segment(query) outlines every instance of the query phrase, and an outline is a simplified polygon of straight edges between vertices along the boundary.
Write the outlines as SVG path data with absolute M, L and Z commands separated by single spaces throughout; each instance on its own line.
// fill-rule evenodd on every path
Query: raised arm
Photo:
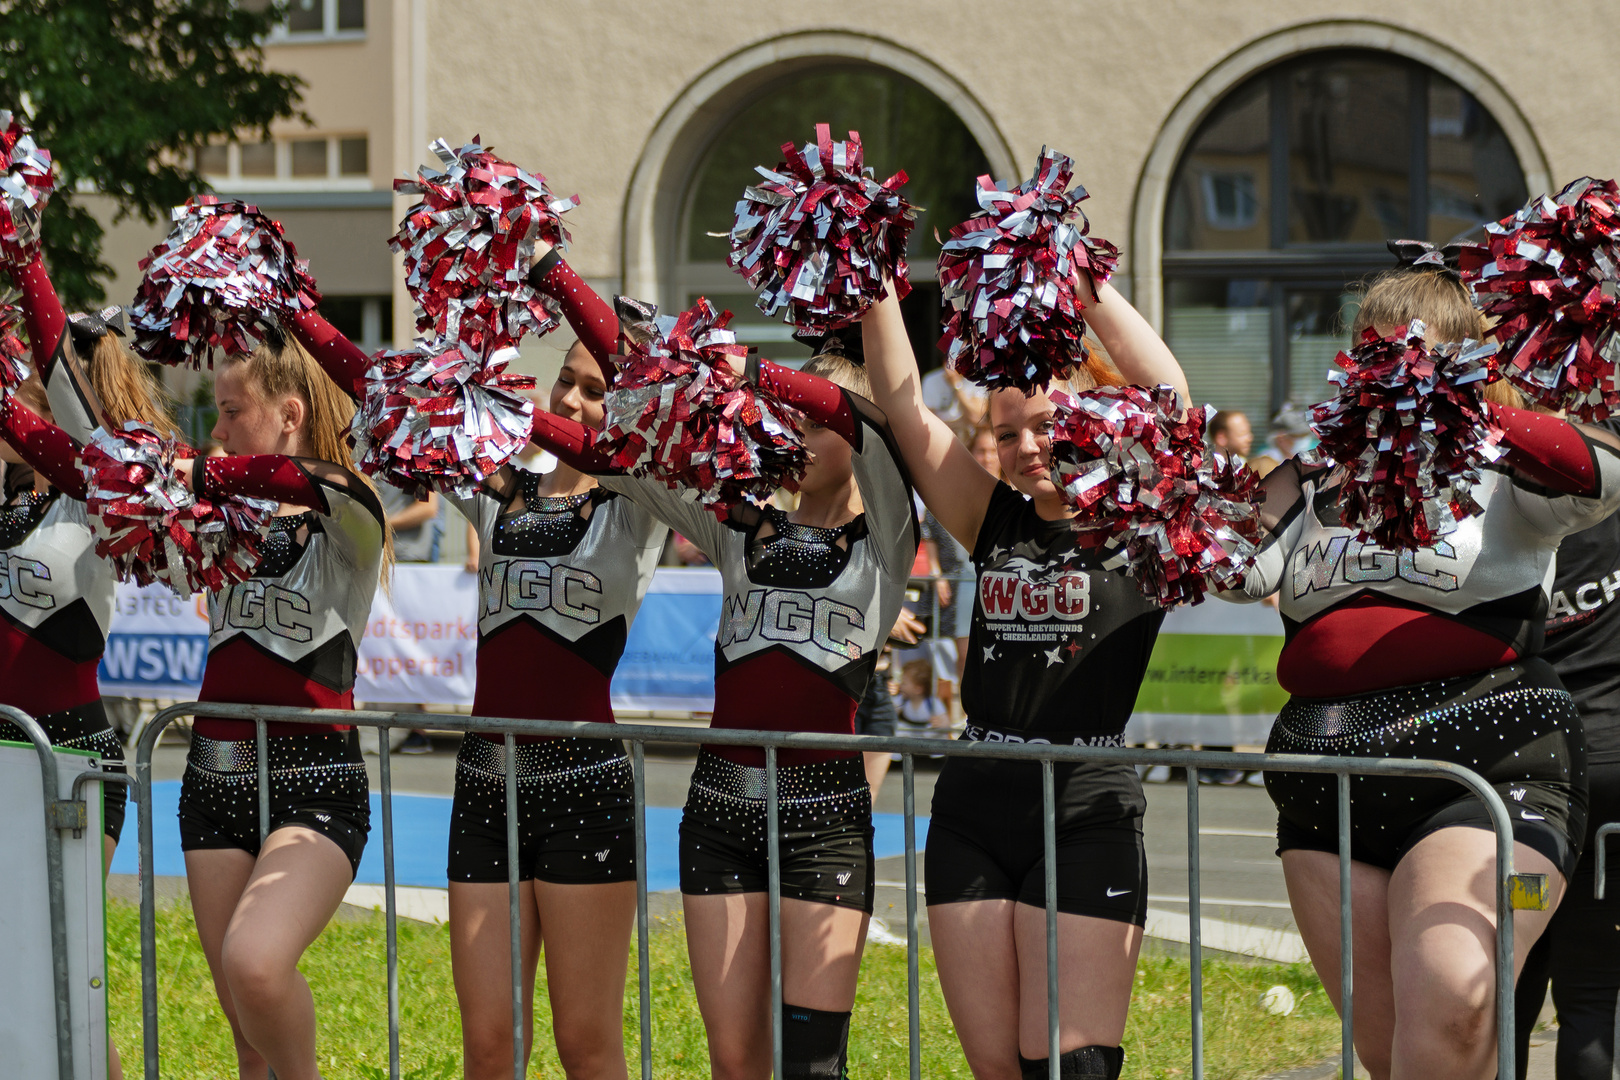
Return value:
M 1085 321 L 1128 384 L 1145 386 L 1168 385 L 1174 388 L 1185 405 L 1191 405 L 1191 396 L 1184 372 L 1163 340 L 1133 306 L 1111 285 L 1105 282 L 1093 289 L 1087 274 L 1080 274 L 1080 297 L 1085 306 Z
M 67 316 L 50 281 L 41 258 L 36 257 L 26 268 L 11 269 L 11 276 L 21 294 L 20 298 L 35 364 L 43 380 L 47 377 L 67 333 Z
M 316 312 L 304 311 L 292 320 L 292 330 L 297 339 L 341 390 L 358 402 L 364 393 L 365 375 L 371 363 L 370 358 L 341 332 Z
M 72 438 L 83 444 L 103 422 L 102 405 L 76 356 L 73 332 L 41 260 L 36 258 L 28 267 L 11 271 L 13 278 L 21 293 L 21 304 L 28 330 L 36 369 L 45 388 L 55 423 Z
M 857 444 L 856 422 L 847 397 L 841 388 L 828 380 L 750 356 L 745 377 L 756 385 L 769 391 L 808 416 L 819 425 L 833 430 L 853 446 Z
M 29 466 L 70 497 L 83 501 L 87 494 L 87 484 L 78 467 L 81 446 L 68 433 L 46 421 L 23 405 L 13 396 L 8 396 L 0 407 L 0 437 L 12 446 Z
M 1511 489 L 1514 503 L 1522 515 L 1548 536 L 1561 536 L 1595 525 L 1620 509 L 1620 439 L 1604 428 L 1573 423 L 1551 415 L 1493 405 L 1492 412 L 1505 433 L 1501 442 L 1509 468 L 1531 487 L 1516 482 Z
M 570 325 L 601 368 L 604 380 L 611 386 L 617 369 L 612 357 L 618 348 L 619 322 L 613 308 L 582 280 L 562 258 L 560 250 L 549 248 L 530 272 L 529 281 L 532 287 L 557 301 Z M 542 241 L 536 241 L 540 247 L 549 247 Z
M 594 430 L 576 421 L 555 415 L 537 408 L 534 414 L 532 441 L 555 455 L 558 459 L 582 472 L 593 475 L 618 475 L 619 471 L 612 466 L 610 460 L 594 447 Z
M 968 550 L 973 550 L 997 480 L 984 470 L 954 435 L 923 403 L 917 366 L 893 287 L 888 287 L 886 297 L 873 306 L 862 319 L 864 354 L 876 404 L 884 413 L 916 489 L 943 526 Z

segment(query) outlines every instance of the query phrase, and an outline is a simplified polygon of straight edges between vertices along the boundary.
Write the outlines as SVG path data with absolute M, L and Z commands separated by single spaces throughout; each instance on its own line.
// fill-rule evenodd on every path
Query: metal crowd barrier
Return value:
M 920 1078 L 919 962 L 914 757 L 919 755 L 1040 761 L 1045 815 L 1048 1028 L 1052 1080 L 1058 1080 L 1059 1055 L 1055 824 L 1052 814 L 1055 766 L 1060 763 L 1161 764 L 1186 768 L 1194 779 L 1199 768 L 1331 773 L 1338 777 L 1341 913 L 1342 1076 L 1353 1076 L 1353 963 L 1350 897 L 1350 775 L 1374 775 L 1449 779 L 1467 788 L 1485 803 L 1497 838 L 1497 990 L 1498 1076 L 1511 1077 L 1514 1073 L 1513 907 L 1515 890 L 1533 902 L 1539 894 L 1534 876 L 1514 874 L 1511 822 L 1499 795 L 1477 773 L 1447 762 L 1295 755 L 954 741 L 509 719 L 435 714 L 434 728 L 504 735 L 513 987 L 513 1076 L 522 1080 L 524 1063 L 518 887 L 517 791 L 514 735 L 573 736 L 628 741 L 633 772 L 637 875 L 637 921 L 641 1076 L 652 1078 L 652 1033 L 647 885 L 644 748 L 647 743 L 762 747 L 766 756 L 772 1018 L 775 1075 L 781 1076 L 782 997 L 776 755 L 782 748 L 901 753 L 904 809 L 910 1077 Z M 267 723 L 337 723 L 385 729 L 420 727 L 422 713 L 310 710 L 281 707 L 189 702 L 164 710 L 143 730 L 133 765 L 139 800 L 142 999 L 145 1077 L 158 1080 L 159 1060 L 151 764 L 153 751 L 163 730 L 176 719 L 198 715 L 256 722 L 261 835 L 267 830 L 270 801 L 265 749 Z M 390 740 L 379 737 L 385 905 L 390 1077 L 401 1077 Z M 1191 777 L 1186 785 L 1192 1002 L 1191 1033 L 1192 1080 L 1204 1078 L 1199 822 L 1200 785 Z M 59 1023 L 65 1026 L 65 960 L 58 959 Z M 53 905 L 60 905 L 60 872 L 54 871 Z

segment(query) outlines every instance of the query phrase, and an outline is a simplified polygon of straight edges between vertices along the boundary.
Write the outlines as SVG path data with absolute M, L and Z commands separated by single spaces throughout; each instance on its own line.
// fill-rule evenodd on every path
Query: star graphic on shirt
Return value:
M 997 561 L 1004 555 L 1008 553 L 1008 549 L 1002 547 L 998 545 L 992 548 L 989 554 L 989 562 L 993 563 Z
M 995 660 L 994 649 L 994 645 L 983 646 L 984 650 L 984 662 L 989 662 Z
M 1071 657 L 1081 651 L 1082 647 L 1077 641 L 1071 641 L 1068 645 L 1063 648 L 1071 655 Z
M 1063 662 L 1061 654 L 1062 650 L 1062 645 L 1057 645 L 1052 648 L 1044 652 L 1048 666 L 1054 666 Z

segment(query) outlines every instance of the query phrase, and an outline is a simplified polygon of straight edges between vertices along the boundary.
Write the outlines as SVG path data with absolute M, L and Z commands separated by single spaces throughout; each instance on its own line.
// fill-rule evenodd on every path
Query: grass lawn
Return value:
M 1205 963 L 1206 1072 L 1210 1080 L 1249 1078 L 1322 1060 L 1338 1047 L 1338 1022 L 1309 965 L 1262 966 L 1211 961 Z M 320 1061 L 327 1080 L 369 1080 L 387 1076 L 384 923 L 380 914 L 370 920 L 332 924 L 305 956 L 302 968 L 312 985 L 320 1020 Z M 158 911 L 160 1041 L 165 1078 L 234 1078 L 234 1056 L 187 906 L 180 904 Z M 408 1080 L 449 1080 L 460 1077 L 460 1036 L 446 928 L 402 921 L 399 926 L 402 1066 Z M 1125 1076 L 1133 1080 L 1189 1075 L 1190 967 L 1184 959 L 1150 955 L 1141 962 L 1127 1033 Z M 866 949 L 851 1035 L 850 1074 L 858 1080 L 907 1077 L 906 951 L 901 947 L 872 945 Z M 655 1077 L 699 1078 L 708 1076 L 703 1032 L 686 965 L 684 933 L 677 921 L 656 925 L 652 937 Z M 125 903 L 108 902 L 109 1002 L 113 1032 L 135 1077 L 140 1059 L 140 993 L 138 909 Z M 939 991 L 930 951 L 922 951 L 922 1069 L 926 1077 L 970 1077 Z M 544 992 L 537 994 L 537 1046 L 529 1075 L 560 1079 L 563 1075 L 548 1037 L 549 1013 Z M 635 959 L 633 951 L 624 1031 L 634 1077 L 639 1074 Z M 1291 988 L 1300 1006 L 1288 1017 L 1268 1015 L 1257 1002 L 1263 990 L 1278 983 Z

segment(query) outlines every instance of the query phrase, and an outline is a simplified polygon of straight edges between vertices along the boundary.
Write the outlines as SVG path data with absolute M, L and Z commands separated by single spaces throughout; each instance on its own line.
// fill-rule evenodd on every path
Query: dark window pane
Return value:
M 1481 223 L 1506 217 L 1523 205 L 1528 196 L 1519 162 L 1499 125 L 1471 94 L 1437 73 L 1429 74 L 1428 110 L 1429 208 L 1427 239 L 1440 244 L 1476 230 Z
M 364 0 L 339 0 L 337 16 L 337 30 L 361 30 L 365 28 L 365 7 Z
M 1291 185 L 1288 238 L 1291 243 L 1353 243 L 1382 244 L 1386 239 L 1409 234 L 1410 166 L 1409 67 L 1387 59 L 1356 57 L 1310 60 L 1296 64 L 1288 74 L 1289 110 L 1289 181 Z
M 224 144 L 212 144 L 201 147 L 197 150 L 196 167 L 198 172 L 212 176 L 224 176 L 228 174 L 228 146 Z
M 327 139 L 313 139 L 311 140 L 295 140 L 291 142 L 291 172 L 294 177 L 303 178 L 319 178 L 328 176 L 327 153 Z
M 339 171 L 342 176 L 365 176 L 368 172 L 368 139 L 363 137 L 341 139 L 339 143 Z
M 705 233 L 730 231 L 736 204 L 746 187 L 758 179 L 755 166 L 774 167 L 781 159 L 780 145 L 789 140 L 802 144 L 812 139 L 816 122 L 830 122 L 834 138 L 843 139 L 851 128 L 861 133 L 865 161 L 880 182 L 902 167 L 910 178 L 904 190 L 909 201 L 924 209 L 910 238 L 909 254 L 929 258 L 938 253 L 932 230 L 944 233 L 978 209 L 973 196 L 974 179 L 990 169 L 983 151 L 951 108 L 923 87 L 899 75 L 868 69 L 846 69 L 819 72 L 790 80 L 745 109 L 722 130 L 694 179 L 684 251 L 689 262 L 714 262 L 726 258 L 728 242 Z
M 1354 319 L 1358 302 L 1354 292 L 1341 288 L 1291 290 L 1287 297 L 1288 354 L 1289 384 L 1285 394 L 1294 404 L 1303 407 L 1328 398 L 1334 390 L 1326 380 L 1337 354 L 1349 345 L 1348 330 Z
M 273 142 L 240 144 L 240 176 L 245 177 L 276 177 L 275 145 Z
M 324 0 L 290 0 L 287 24 L 289 32 L 321 32 L 325 31 L 324 20 Z
M 269 8 L 274 0 L 238 0 L 238 7 L 248 11 L 259 13 L 263 12 Z
M 1186 372 L 1194 401 L 1246 413 L 1257 433 L 1264 431 L 1271 400 L 1271 286 L 1266 280 L 1205 278 L 1173 278 L 1166 282 L 1166 341 Z
M 1171 250 L 1211 249 L 1252 250 L 1270 247 L 1267 207 L 1269 203 L 1269 80 L 1263 77 L 1251 81 L 1228 97 L 1201 126 L 1183 156 L 1172 181 L 1166 209 L 1165 246 Z
M 352 296 L 324 296 L 319 306 L 320 314 L 336 328 L 352 341 L 358 342 L 363 339 L 363 309 L 365 298 Z

